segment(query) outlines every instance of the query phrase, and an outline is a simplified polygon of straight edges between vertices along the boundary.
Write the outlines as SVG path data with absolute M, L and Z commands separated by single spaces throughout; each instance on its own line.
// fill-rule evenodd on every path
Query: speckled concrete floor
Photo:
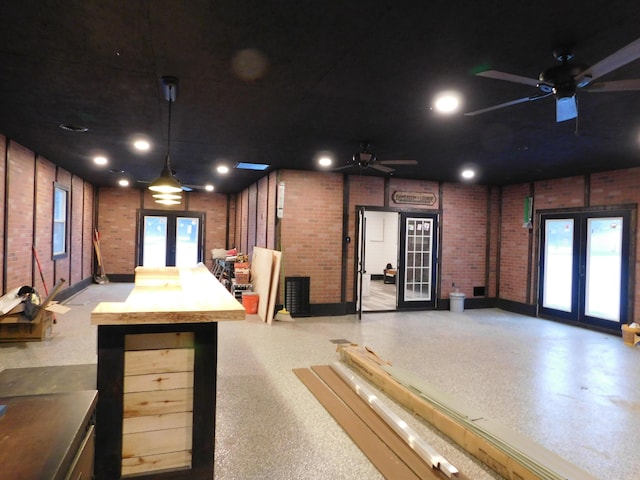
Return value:
M 634 480 L 640 478 L 640 456 L 636 447 L 640 424 L 640 348 L 626 347 L 618 337 L 509 313 L 496 309 L 468 310 L 461 314 L 440 311 L 366 314 L 360 322 L 353 316 L 306 318 L 266 325 L 251 315 L 244 321 L 219 324 L 218 400 L 215 479 L 374 479 L 382 477 L 294 374 L 292 368 L 331 363 L 338 359 L 332 339 L 346 339 L 372 348 L 381 356 L 501 423 L 521 433 L 601 479 Z M 44 342 L 21 344 L 0 344 L 0 369 L 57 365 L 91 364 L 96 362 L 96 330 L 89 323 L 89 313 L 99 301 L 124 299 L 132 287 L 128 284 L 93 285 L 67 302 L 73 311 L 59 318 L 52 337 Z M 470 478 L 478 480 L 499 478 L 426 425 L 389 400 L 389 405 L 419 432 L 421 436 Z

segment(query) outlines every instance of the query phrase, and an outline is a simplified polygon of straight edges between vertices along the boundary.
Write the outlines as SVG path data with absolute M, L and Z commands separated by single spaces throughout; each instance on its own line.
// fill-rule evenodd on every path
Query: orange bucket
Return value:
M 256 314 L 258 310 L 259 296 L 257 293 L 251 292 L 242 292 L 242 304 L 244 307 L 247 314 Z

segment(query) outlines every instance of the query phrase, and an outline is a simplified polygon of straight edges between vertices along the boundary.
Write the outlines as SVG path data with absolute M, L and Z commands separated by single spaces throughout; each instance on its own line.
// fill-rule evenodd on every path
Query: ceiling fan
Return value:
M 353 167 L 357 167 L 361 169 L 371 168 L 386 173 L 391 173 L 396 170 L 388 165 L 415 165 L 419 162 L 415 160 L 378 160 L 376 156 L 370 150 L 371 144 L 366 141 L 361 143 L 361 150 L 358 152 L 353 154 L 352 159 L 345 166 L 339 167 L 333 170 L 340 170 Z
M 538 79 L 530 78 L 494 70 L 490 70 L 478 73 L 475 75 L 501 80 L 524 84 L 539 88 L 540 94 L 521 98 L 511 101 L 474 111 L 463 114 L 472 116 L 518 104 L 538 100 L 553 95 L 556 99 L 556 121 L 561 122 L 578 117 L 576 97 L 576 91 L 579 89 L 591 92 L 631 91 L 640 90 L 640 79 L 632 79 L 592 83 L 598 78 L 639 58 L 640 58 L 640 39 L 638 39 L 591 66 L 571 62 L 574 53 L 568 48 L 559 48 L 553 52 L 555 59 L 561 64 L 552 66 L 540 73 Z

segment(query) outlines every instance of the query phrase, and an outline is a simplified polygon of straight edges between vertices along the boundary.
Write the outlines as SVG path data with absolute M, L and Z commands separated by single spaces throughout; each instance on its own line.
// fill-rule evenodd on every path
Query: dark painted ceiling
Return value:
M 493 69 L 535 79 L 542 70 L 554 65 L 553 48 L 572 43 L 575 62 L 592 65 L 640 37 L 640 4 L 636 0 L 540 1 L 331 1 L 78 0 L 52 1 L 21 1 L 3 2 L 0 18 L 0 132 L 96 185 L 114 185 L 119 176 L 108 169 L 122 170 L 139 187 L 159 174 L 166 154 L 168 105 L 161 92 L 162 75 L 179 77 L 178 97 L 172 107 L 171 162 L 183 184 L 214 183 L 218 192 L 236 192 L 265 174 L 234 169 L 224 178 L 213 169 L 221 161 L 233 166 L 238 161 L 268 163 L 272 168 L 315 169 L 318 151 L 331 151 L 344 166 L 367 139 L 379 160 L 416 159 L 417 166 L 398 166 L 395 176 L 457 182 L 460 167 L 474 164 L 479 170 L 478 182 L 501 185 L 640 165 L 640 91 L 596 93 L 578 90 L 579 119 L 556 124 L 554 97 L 528 102 L 474 116 L 439 116 L 430 108 L 432 97 L 443 88 L 461 91 L 466 112 L 541 93 L 536 87 L 473 75 L 482 70 Z M 640 60 L 633 60 L 598 79 L 602 81 L 640 78 Z M 149 137 L 154 147 L 146 154 L 134 153 L 129 144 L 136 133 Z M 107 168 L 96 168 L 90 159 L 100 152 L 111 160 Z M 61 123 L 87 127 L 85 134 L 61 130 Z M 383 174 L 368 168 L 361 174 Z M 268 66 L 261 72 L 256 58 Z M 357 166 L 341 172 L 359 173 Z

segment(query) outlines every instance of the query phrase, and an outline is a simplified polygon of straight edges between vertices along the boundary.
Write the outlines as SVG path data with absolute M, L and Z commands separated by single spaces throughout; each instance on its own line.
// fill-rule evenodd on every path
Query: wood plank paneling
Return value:
M 130 351 L 125 351 L 125 376 L 133 375 L 193 371 L 194 349 L 164 349 L 162 350 L 152 350 Z
M 176 413 L 136 417 L 131 417 L 123 419 L 123 434 L 137 433 L 141 432 L 172 429 L 182 427 L 188 427 L 192 425 L 192 412 L 181 412 Z
M 145 375 L 126 376 L 124 379 L 124 393 L 141 392 L 176 389 L 193 388 L 193 372 L 179 372 L 175 373 L 156 373 Z

